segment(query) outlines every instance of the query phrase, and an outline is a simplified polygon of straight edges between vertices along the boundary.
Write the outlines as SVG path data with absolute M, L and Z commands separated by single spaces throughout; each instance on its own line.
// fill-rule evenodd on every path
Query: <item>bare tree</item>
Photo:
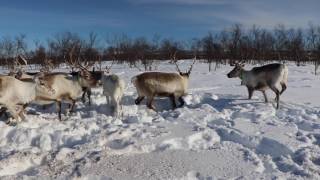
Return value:
M 315 75 L 317 75 L 317 70 L 320 64 L 320 27 L 316 27 L 316 26 L 310 23 L 309 25 L 309 29 L 307 31 L 307 48 L 309 51 L 308 55 L 310 60 L 314 61 L 315 69 Z

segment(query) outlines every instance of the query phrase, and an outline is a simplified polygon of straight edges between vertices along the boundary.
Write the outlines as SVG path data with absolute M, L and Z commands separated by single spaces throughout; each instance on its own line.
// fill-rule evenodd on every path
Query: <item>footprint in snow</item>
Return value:
M 112 149 L 117 149 L 115 150 L 123 149 L 127 147 L 132 144 L 134 143 L 132 142 L 120 139 L 116 139 L 112 141 L 107 144 L 107 146 L 111 148 Z

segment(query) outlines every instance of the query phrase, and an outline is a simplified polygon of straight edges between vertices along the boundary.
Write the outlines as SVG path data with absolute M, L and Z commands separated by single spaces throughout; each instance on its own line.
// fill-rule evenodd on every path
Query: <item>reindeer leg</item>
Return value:
M 16 125 L 17 122 L 19 118 L 19 117 L 15 109 L 15 107 L 8 106 L 7 109 L 13 118 L 14 120 L 15 118 L 16 122 L 15 123 L 10 120 L 10 117 L 6 122 L 6 124 L 12 125 Z
M 267 95 L 265 91 L 262 91 L 263 94 L 265 99 L 265 103 L 268 103 L 268 100 Z
M 87 91 L 87 96 L 89 101 L 89 105 L 91 105 L 91 93 L 92 95 L 91 89 L 88 88 Z
M 154 106 L 153 103 L 154 96 L 150 96 L 152 97 L 148 97 L 147 106 L 149 109 L 153 109 L 155 112 L 156 110 Z
M 146 97 L 142 96 L 140 96 L 135 100 L 135 104 L 138 105 L 142 102 L 141 101 Z
M 62 104 L 61 101 L 57 101 L 56 105 L 58 113 L 58 115 L 60 122 L 62 119 L 61 120 L 61 115 L 62 107 L 61 109 Z
M 280 93 L 277 93 L 276 98 L 277 96 L 277 109 L 279 109 L 279 105 L 280 97 Z
M 106 95 L 106 99 L 108 106 L 110 104 L 110 100 L 108 95 Z
M 46 110 L 48 107 L 48 105 L 41 105 L 41 109 L 44 110 Z
M 24 114 L 25 110 L 25 109 L 28 105 L 29 104 L 24 104 L 21 109 L 19 113 L 19 115 L 22 121 L 23 119 L 23 122 L 26 118 Z
M 87 88 L 82 88 L 83 92 L 81 99 L 84 104 L 86 101 L 85 96 L 87 92 Z
M 115 105 L 114 112 L 114 116 L 119 117 L 119 105 L 120 107 L 118 100 Z
M 279 109 L 279 105 L 280 95 L 280 91 L 274 86 L 270 86 L 271 90 L 276 94 L 276 100 L 277 104 L 276 108 Z
M 74 112 L 74 109 L 76 101 L 77 100 L 71 99 L 72 102 L 70 108 L 70 112 Z
M 177 108 L 177 106 L 175 100 L 175 96 L 176 95 L 172 94 L 169 96 L 172 103 L 172 107 L 173 109 Z
M 185 102 L 182 97 L 182 96 L 178 98 L 178 99 L 180 103 L 179 107 L 183 107 L 185 103 Z
M 282 91 L 281 89 L 280 95 L 287 89 L 287 85 L 285 83 L 281 83 Z
M 253 94 L 254 90 L 253 88 L 247 86 L 248 92 L 248 99 L 252 99 Z
M 111 104 L 113 116 L 115 116 L 117 112 L 117 107 L 118 109 L 117 105 L 118 106 L 117 102 L 116 97 L 112 96 L 110 97 L 111 99 Z
M 0 112 L 0 117 L 4 115 L 3 114 L 7 116 L 6 114 L 7 108 L 5 107 L 1 107 Z

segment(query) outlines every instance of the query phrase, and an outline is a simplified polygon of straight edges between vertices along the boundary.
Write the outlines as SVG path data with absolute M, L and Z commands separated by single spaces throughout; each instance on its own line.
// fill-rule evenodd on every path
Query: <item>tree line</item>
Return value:
M 86 37 L 81 37 L 77 33 L 67 32 L 58 33 L 47 39 L 45 43 L 34 41 L 34 48 L 29 50 L 25 35 L 21 34 L 14 37 L 5 36 L 0 39 L 0 66 L 12 67 L 17 57 L 23 56 L 28 60 L 28 64 L 36 64 L 44 66 L 48 65 L 48 62 L 55 66 L 75 59 L 80 62 L 94 62 L 101 63 L 101 61 L 111 60 L 121 63 L 127 63 L 131 66 L 136 66 L 141 65 L 146 70 L 152 70 L 154 62 L 161 60 L 168 60 L 176 61 L 182 59 L 188 59 L 195 58 L 205 61 L 209 64 L 209 71 L 213 62 L 217 66 L 234 61 L 245 61 L 251 63 L 255 62 L 264 63 L 270 61 L 294 61 L 299 65 L 307 63 L 314 63 L 315 67 L 315 73 L 320 63 L 320 26 L 310 24 L 306 29 L 296 28 L 288 28 L 284 25 L 278 25 L 271 29 L 262 28 L 255 25 L 249 28 L 245 28 L 240 24 L 235 24 L 230 27 L 226 28 L 219 32 L 209 32 L 201 38 L 196 38 L 189 40 L 182 41 L 166 38 L 162 38 L 156 34 L 153 38 L 140 37 L 132 38 L 124 34 L 111 36 L 113 37 L 102 38 L 95 33 L 91 33 Z

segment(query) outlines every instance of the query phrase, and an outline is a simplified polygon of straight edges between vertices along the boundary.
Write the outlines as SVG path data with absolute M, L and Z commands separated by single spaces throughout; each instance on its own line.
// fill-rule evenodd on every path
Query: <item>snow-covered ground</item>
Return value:
M 44 110 L 37 106 L 28 107 L 27 121 L 21 123 L 14 127 L 0 121 L 0 175 L 5 179 L 33 176 L 38 178 L 121 179 L 254 179 L 262 178 L 273 179 L 277 177 L 285 179 L 289 178 L 298 179 L 320 179 L 320 76 L 314 76 L 312 65 L 297 67 L 289 63 L 289 85 L 287 90 L 281 97 L 281 110 L 275 110 L 273 101 L 274 95 L 269 91 L 269 98 L 272 103 L 265 104 L 261 93 L 256 91 L 252 100 L 247 100 L 247 92 L 245 87 L 240 86 L 240 79 L 229 79 L 225 76 L 233 67 L 223 66 L 213 72 L 208 72 L 207 64 L 197 63 L 194 67 L 191 77 L 189 88 L 189 95 L 184 98 L 187 103 L 185 107 L 170 111 L 170 101 L 166 98 L 156 99 L 155 103 L 159 112 L 149 111 L 144 104 L 136 107 L 134 100 L 137 95 L 134 87 L 130 82 L 131 77 L 139 73 L 136 69 L 131 69 L 124 65 L 114 65 L 112 70 L 126 81 L 127 87 L 123 100 L 123 115 L 118 120 L 110 116 L 111 112 L 99 88 L 94 89 L 92 106 L 78 102 L 75 113 L 67 117 L 63 116 L 64 121 L 60 122 L 57 117 L 54 106 Z M 168 63 L 161 63 L 157 70 L 166 71 L 175 71 L 175 66 Z M 180 65 L 186 70 L 191 61 L 183 61 Z

